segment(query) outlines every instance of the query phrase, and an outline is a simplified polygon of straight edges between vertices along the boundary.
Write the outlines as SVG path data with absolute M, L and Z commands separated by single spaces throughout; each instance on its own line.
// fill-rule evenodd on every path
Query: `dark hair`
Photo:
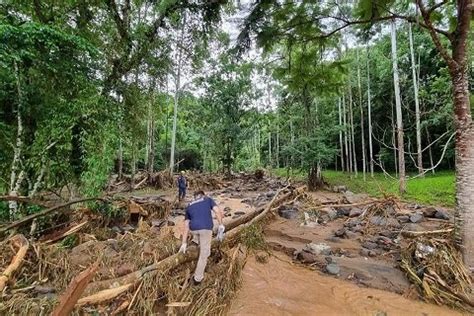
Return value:
M 194 197 L 196 197 L 200 195 L 203 195 L 201 196 L 205 195 L 204 191 L 202 190 L 198 190 L 194 192 Z

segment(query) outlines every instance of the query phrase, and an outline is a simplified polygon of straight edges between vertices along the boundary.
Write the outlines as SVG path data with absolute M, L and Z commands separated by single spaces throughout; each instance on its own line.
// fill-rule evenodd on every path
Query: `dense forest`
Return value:
M 101 196 L 113 174 L 119 179 L 134 179 L 137 173 L 192 171 L 233 174 L 261 169 L 283 175 L 303 174 L 311 191 L 328 185 L 324 175 L 327 170 L 346 172 L 347 178 L 369 179 L 378 173 L 396 181 L 401 195 L 407 191 L 407 181 L 445 171 L 456 173 L 456 209 L 459 241 L 464 241 L 465 262 L 474 266 L 474 242 L 472 236 L 474 221 L 474 135 L 471 114 L 474 97 L 474 60 L 472 20 L 473 5 L 469 0 L 447 1 L 304 1 L 237 1 L 63 0 L 29 1 L 3 0 L 0 7 L 0 190 L 5 196 L 35 198 L 43 191 L 62 196 L 67 191 L 67 199 Z M 11 199 L 0 204 L 0 219 L 4 222 L 17 220 L 39 210 Z

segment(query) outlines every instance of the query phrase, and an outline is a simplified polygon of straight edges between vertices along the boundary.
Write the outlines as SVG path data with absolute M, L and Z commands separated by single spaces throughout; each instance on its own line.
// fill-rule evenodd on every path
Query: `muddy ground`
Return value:
M 261 227 L 265 246 L 257 250 L 251 249 L 245 252 L 248 256 L 242 272 L 242 287 L 231 301 L 229 315 L 458 315 L 459 311 L 422 302 L 422 298 L 400 267 L 401 250 L 408 240 L 401 235 L 406 231 L 420 232 L 451 227 L 453 221 L 452 210 L 443 208 L 403 203 L 394 199 L 374 200 L 365 195 L 351 193 L 342 186 L 316 192 L 307 192 L 273 209 Z M 228 224 L 268 204 L 280 189 L 290 184 L 281 179 L 269 178 L 259 179 L 242 174 L 230 180 L 195 178 L 184 202 L 176 203 L 176 189 L 157 190 L 150 188 L 115 194 L 115 198 L 141 203 L 140 214 L 117 222 L 107 222 L 96 228 L 89 217 L 89 230 L 77 233 L 77 244 L 69 250 L 53 245 L 44 247 L 50 253 L 44 258 L 30 254 L 30 262 L 23 268 L 23 283 L 38 279 L 33 285 L 21 288 L 17 285 L 4 294 L 4 299 L 28 300 L 28 307 L 33 306 L 31 310 L 50 308 L 73 276 L 93 263 L 100 252 L 105 254 L 106 262 L 99 270 L 93 281 L 111 279 L 131 272 L 169 256 L 177 250 L 183 228 L 184 208 L 190 200 L 194 190 L 208 184 L 206 193 L 214 198 L 225 214 L 224 223 Z M 153 299 L 152 294 L 138 288 L 143 302 L 152 301 L 149 306 L 137 299 L 134 308 L 130 293 L 102 306 L 82 310 L 108 314 L 126 302 L 130 303 L 129 312 L 151 308 L 157 313 L 166 309 L 159 299 Z M 17 310 L 14 305 L 0 303 L 0 311 Z M 54 260 L 62 260 L 58 274 L 54 274 L 54 266 L 59 262 Z M 1 266 L 6 266 L 11 255 L 7 255 Z M 209 263 L 209 270 L 216 270 L 215 263 Z M 304 183 L 291 183 L 292 187 L 301 187 Z M 37 289 L 48 288 L 47 296 Z M 212 280 L 207 280 L 205 285 L 212 288 Z M 179 307 L 171 313 L 181 314 Z M 50 254 L 61 257 L 53 260 Z M 40 237 L 47 241 L 51 236 Z M 152 204 L 147 210 L 147 200 Z

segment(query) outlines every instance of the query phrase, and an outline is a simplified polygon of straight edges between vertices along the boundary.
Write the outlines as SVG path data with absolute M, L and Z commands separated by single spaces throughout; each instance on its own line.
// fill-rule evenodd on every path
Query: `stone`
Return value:
M 355 233 L 359 233 L 363 231 L 363 229 L 362 225 L 357 225 L 353 227 L 352 226 L 351 231 Z
M 329 263 L 331 264 L 326 265 L 326 270 L 329 274 L 334 275 L 338 275 L 340 272 L 340 268 L 337 264 L 333 263 Z
M 331 247 L 328 245 L 324 243 L 320 243 L 318 244 L 314 243 L 310 243 L 305 245 L 303 250 L 314 254 L 317 255 L 323 254 L 324 255 L 330 255 L 331 253 Z
M 402 216 L 398 216 L 397 219 L 400 221 L 398 222 L 404 223 L 408 223 L 410 221 L 410 217 L 407 215 L 400 215 Z
M 132 226 L 128 224 L 127 224 L 123 226 L 122 225 L 122 230 L 126 232 L 131 232 L 135 230 L 136 229 Z
M 354 239 L 359 237 L 360 235 L 357 233 L 350 231 L 346 231 L 346 233 L 345 233 L 347 238 L 350 239 Z
M 368 198 L 368 195 L 366 194 L 354 194 L 354 193 L 350 191 L 347 191 L 343 193 L 345 199 L 349 204 L 353 204 L 357 203 L 362 202 Z
M 394 232 L 390 230 L 383 230 L 379 232 L 379 235 L 386 237 L 391 239 L 396 237 L 398 233 L 396 232 Z
M 387 219 L 386 223 L 389 227 L 396 228 L 401 228 L 401 225 L 397 219 L 391 217 Z
M 416 213 L 410 216 L 410 221 L 413 223 L 418 223 L 422 221 L 423 221 L 423 215 L 419 213 Z
M 118 226 L 114 226 L 110 229 L 114 232 L 117 233 L 121 233 L 122 231 Z
M 48 286 L 44 286 L 38 285 L 34 287 L 34 291 L 39 294 L 55 293 L 56 292 L 55 288 Z
M 442 210 L 438 210 L 435 215 L 435 218 L 445 220 L 450 220 L 450 216 L 447 212 Z
M 119 244 L 117 240 L 113 239 L 107 239 L 107 245 L 111 247 L 114 251 L 119 252 L 120 250 Z
M 436 213 L 437 213 L 438 210 L 436 208 L 432 207 L 429 207 L 423 210 L 423 215 L 426 217 L 430 218 L 434 218 Z
M 372 216 L 369 220 L 371 224 L 380 226 L 384 226 L 386 224 L 386 220 L 380 216 Z
M 378 236 L 378 241 L 376 241 L 380 244 L 385 245 L 389 245 L 393 244 L 393 242 L 390 238 L 383 236 Z
M 353 218 L 356 217 L 360 216 L 363 212 L 363 210 L 359 208 L 354 207 L 354 208 L 351 209 L 349 213 L 349 217 Z
M 345 228 L 341 228 L 337 230 L 334 233 L 335 236 L 341 238 L 345 238 L 346 236 L 346 230 Z
M 223 209 L 224 214 L 226 214 L 231 212 L 231 208 L 227 206 Z
M 362 248 L 359 253 L 360 253 L 361 256 L 365 257 L 369 257 L 369 254 L 370 250 L 365 248 Z
M 349 215 L 351 211 L 351 209 L 349 208 L 338 208 L 337 211 L 337 215 L 341 217 L 344 216 L 349 216 Z
M 299 213 L 297 209 L 279 209 L 278 212 L 279 216 L 280 216 L 287 219 L 291 220 L 296 219 L 299 217 Z
M 335 262 L 332 257 L 328 256 L 327 257 L 326 255 L 325 260 L 328 264 L 335 263 Z
M 314 254 L 310 252 L 304 251 L 299 251 L 296 256 L 297 260 L 303 263 L 309 264 L 313 263 L 317 261 L 317 256 Z
M 275 192 L 273 191 L 269 191 L 271 192 L 267 192 L 266 195 L 267 198 L 272 198 L 275 194 Z
M 333 192 L 338 193 L 342 193 L 347 191 L 347 187 L 343 185 L 339 185 L 341 186 L 335 186 L 332 188 Z
M 238 211 L 234 212 L 234 215 L 245 215 L 245 212 L 241 211 Z
M 326 208 L 322 211 L 326 211 L 326 213 L 329 217 L 329 218 L 331 221 L 337 218 L 338 214 L 337 211 L 332 208 Z
M 130 263 L 125 263 L 123 264 L 114 270 L 116 271 L 114 271 L 117 277 L 123 276 L 130 273 L 134 271 L 134 266 Z
M 370 241 L 366 241 L 362 243 L 362 247 L 370 250 L 376 249 L 378 247 L 377 243 L 375 243 Z

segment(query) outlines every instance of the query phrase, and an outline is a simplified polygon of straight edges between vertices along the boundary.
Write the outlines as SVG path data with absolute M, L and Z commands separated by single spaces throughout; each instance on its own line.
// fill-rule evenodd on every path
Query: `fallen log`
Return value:
M 118 296 L 127 291 L 131 288 L 149 272 L 166 271 L 186 262 L 198 259 L 198 253 L 197 249 L 190 249 L 186 255 L 179 253 L 174 254 L 158 262 L 126 275 L 118 278 L 101 281 L 90 284 L 86 290 L 87 293 L 95 293 L 83 298 L 78 301 L 77 305 L 96 304 L 110 300 Z M 278 198 L 279 195 L 286 187 L 277 192 L 273 198 L 266 206 L 263 210 L 246 223 L 240 225 L 232 229 L 228 234 L 228 236 L 224 242 L 226 243 L 230 241 L 244 229 L 262 219 L 271 211 L 276 203 L 280 203 L 289 197 L 296 193 L 297 195 L 303 192 L 307 188 L 301 187 L 289 192 Z M 215 248 L 220 245 L 218 241 L 214 239 L 211 247 Z
M 79 231 L 89 222 L 87 221 L 84 222 L 79 224 L 69 229 L 69 230 L 58 236 L 53 237 L 53 238 L 46 241 L 44 242 L 47 244 L 49 244 L 57 241 L 62 239 Z
M 43 201 L 36 200 L 26 196 L 17 196 L 7 195 L 3 195 L 1 196 L 0 197 L 0 201 L 14 201 L 22 203 L 32 204 L 37 205 L 43 207 L 47 207 L 46 203 Z
M 76 277 L 73 279 L 60 299 L 59 305 L 53 310 L 52 316 L 69 315 L 75 307 L 76 303 L 84 291 L 87 285 L 93 277 L 97 270 L 99 266 L 99 261 L 95 261 L 97 262 L 86 270 L 82 272 Z
M 421 236 L 432 235 L 449 233 L 453 232 L 454 228 L 450 228 L 448 229 L 444 229 L 428 231 L 401 231 L 402 236 L 407 237 L 413 238 Z
M 29 243 L 27 239 L 23 235 L 19 234 L 11 238 L 13 246 L 18 247 L 18 250 L 16 254 L 13 258 L 9 266 L 4 270 L 0 276 L 0 292 L 2 292 L 10 278 L 21 265 L 24 259 L 26 254 L 29 247 Z
M 4 233 L 9 230 L 27 223 L 37 218 L 44 216 L 68 206 L 79 203 L 84 202 L 97 200 L 96 201 L 106 202 L 105 198 L 99 197 L 95 197 L 93 198 L 88 198 L 80 199 L 72 201 L 52 207 L 37 213 L 32 214 L 28 216 L 26 216 L 19 220 L 11 223 L 7 225 L 0 227 L 0 234 Z

